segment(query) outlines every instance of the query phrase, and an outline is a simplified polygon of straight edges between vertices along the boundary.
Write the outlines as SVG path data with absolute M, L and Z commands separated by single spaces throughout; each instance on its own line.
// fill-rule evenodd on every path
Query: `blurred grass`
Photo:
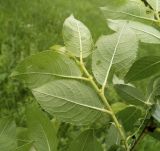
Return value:
M 26 0 L 0 0 L 0 116 L 4 115 L 14 115 L 18 122 L 22 123 L 19 120 L 19 114 L 24 111 L 23 107 L 25 103 L 32 99 L 32 98 L 27 89 L 22 84 L 17 81 L 12 80 L 8 78 L 8 77 L 17 64 L 27 56 L 49 48 L 52 44 L 63 44 L 62 37 L 62 26 L 65 19 L 67 17 L 71 14 L 73 14 L 87 25 L 91 31 L 93 35 L 94 40 L 102 34 L 104 34 L 107 29 L 105 23 L 98 7 L 106 5 L 105 0 L 98 1 L 96 0 L 57 0 L 34 0 L 30 1 Z
M 86 24 L 91 31 L 94 40 L 96 40 L 100 35 L 105 34 L 108 30 L 102 15 L 99 10 L 99 7 L 102 6 L 107 5 L 107 0 L 30 0 L 0 0 L 0 117 L 6 115 L 14 116 L 16 120 L 18 125 L 23 125 L 24 113 L 24 109 L 25 105 L 33 99 L 31 94 L 23 84 L 18 81 L 13 80 L 9 78 L 10 73 L 11 73 L 17 64 L 27 56 L 47 49 L 54 44 L 63 44 L 62 37 L 62 26 L 65 18 L 72 14 L 77 18 Z M 159 151 L 158 147 L 160 146 L 158 142 L 148 136 L 138 150 L 139 151 Z M 157 144 L 159 145 L 154 146 L 153 144 Z

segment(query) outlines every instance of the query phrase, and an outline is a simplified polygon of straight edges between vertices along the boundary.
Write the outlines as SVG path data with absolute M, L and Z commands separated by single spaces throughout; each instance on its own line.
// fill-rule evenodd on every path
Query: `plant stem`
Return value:
M 152 131 L 149 129 L 154 129 L 156 128 L 152 126 L 154 125 L 153 119 L 151 116 L 150 119 L 146 122 L 145 126 L 140 134 L 131 148 L 131 151 L 134 151 L 139 143 L 140 143 L 146 134 L 150 131 Z
M 90 75 L 90 74 L 87 70 L 81 58 L 79 64 L 81 68 L 89 80 L 89 81 L 93 88 L 94 88 L 101 99 L 106 108 L 110 111 L 111 114 L 110 114 L 116 126 L 116 127 L 118 130 L 123 142 L 126 149 L 126 151 L 129 151 L 130 150 L 128 145 L 126 137 L 124 133 L 121 125 L 118 121 L 118 120 L 115 115 L 111 107 L 106 98 L 104 94 L 104 92 L 101 88 L 100 90 L 99 88 L 93 79 L 92 75 Z

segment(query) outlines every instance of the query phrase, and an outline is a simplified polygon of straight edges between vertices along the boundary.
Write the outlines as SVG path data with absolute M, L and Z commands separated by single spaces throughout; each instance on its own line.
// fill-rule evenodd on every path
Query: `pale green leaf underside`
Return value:
M 110 20 L 112 19 L 108 20 L 108 24 L 111 29 L 115 31 L 119 31 L 123 27 L 124 23 L 126 23 L 126 27 L 127 27 L 133 30 L 136 34 L 138 38 L 141 42 L 147 43 L 160 44 L 160 32 L 158 30 L 151 26 L 138 22 L 131 21 L 119 20 Z
M 29 136 L 30 138 L 33 142 L 33 146 L 39 151 L 57 151 L 57 142 L 56 131 L 53 126 L 49 119 L 41 110 L 34 106 L 29 106 L 27 110 L 27 123 L 29 131 Z
M 130 67 L 134 61 L 137 55 L 138 43 L 135 33 L 126 27 L 125 25 L 125 23 L 120 32 L 115 33 L 111 35 L 108 35 L 100 37 L 96 44 L 96 48 L 93 54 L 92 59 L 92 70 L 95 77 L 97 81 L 101 84 L 103 84 L 106 79 L 107 81 L 110 72 L 112 68 L 114 70 L 115 74 L 122 76 L 125 74 Z
M 119 5 L 115 7 L 111 6 L 103 7 L 101 9 L 105 17 L 105 19 L 113 19 L 117 20 L 118 19 L 133 20 L 137 20 L 142 22 L 143 21 L 152 21 L 150 22 L 154 21 L 154 14 L 152 10 L 146 7 L 142 1 L 138 0 L 130 0 L 128 1 L 124 4 L 119 6 Z
M 0 151 L 15 151 L 17 143 L 16 145 L 16 126 L 15 122 L 14 122 L 10 119 L 4 118 L 3 120 L 1 117 L 0 122 Z
M 12 74 L 12 76 L 18 79 L 22 79 L 23 80 L 27 83 L 30 88 L 35 88 L 44 84 L 47 82 L 55 80 L 57 78 L 76 78 L 81 77 L 81 72 L 80 70 L 74 61 L 70 59 L 66 55 L 58 53 L 59 52 L 49 51 L 44 51 L 35 55 L 30 56 L 21 62 L 16 69 Z
M 92 130 L 87 130 L 83 132 L 82 132 L 71 144 L 68 151 L 103 151 L 102 147 L 94 135 L 94 131 Z
M 75 80 L 56 80 L 58 81 L 51 82 L 44 85 L 43 86 L 33 90 L 33 93 L 37 100 L 40 104 L 42 108 L 59 119 L 63 121 L 71 123 L 80 125 L 89 124 L 93 122 L 98 119 L 101 115 L 103 111 L 103 107 L 100 102 L 99 98 L 94 91 L 93 89 L 83 83 L 79 82 Z
M 66 19 L 63 26 L 63 37 L 66 49 L 68 51 L 72 52 L 76 57 L 80 57 L 80 53 L 82 52 L 82 57 L 84 58 L 91 54 L 91 50 L 93 45 L 92 37 L 90 32 L 88 28 L 81 22 L 79 20 L 75 19 L 73 15 L 72 15 Z
M 157 14 L 160 10 L 160 0 L 147 0 L 147 1 L 150 5 L 156 12 Z

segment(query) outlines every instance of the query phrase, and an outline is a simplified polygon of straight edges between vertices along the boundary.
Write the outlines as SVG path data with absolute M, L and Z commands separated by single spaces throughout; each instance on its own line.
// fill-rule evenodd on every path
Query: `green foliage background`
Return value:
M 110 0 L 31 0 L 0 0 L 0 117 L 6 115 L 14 116 L 18 125 L 24 125 L 25 118 L 24 113 L 25 105 L 32 101 L 33 97 L 23 83 L 18 82 L 9 78 L 10 73 L 11 73 L 17 64 L 27 56 L 47 49 L 54 44 L 62 44 L 62 36 L 61 32 L 63 23 L 65 18 L 72 14 L 78 19 L 82 21 L 91 30 L 94 41 L 101 35 L 109 32 L 102 15 L 98 7 L 107 5 Z M 158 151 L 160 144 L 150 137 L 145 139 L 141 147 L 138 151 Z M 144 46 L 140 52 L 140 55 L 145 52 L 143 51 Z M 154 45 L 155 53 L 158 53 L 156 48 Z M 154 54 L 152 51 L 150 53 Z

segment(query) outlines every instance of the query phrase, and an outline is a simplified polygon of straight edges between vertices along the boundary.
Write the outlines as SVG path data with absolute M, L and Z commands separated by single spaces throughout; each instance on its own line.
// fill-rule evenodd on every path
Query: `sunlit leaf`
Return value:
M 142 1 L 138 0 L 127 0 L 125 4 L 119 5 L 108 5 L 105 7 L 101 7 L 101 9 L 105 17 L 105 19 L 118 19 L 133 20 L 137 20 L 142 22 L 146 21 L 144 22 L 150 22 L 148 21 L 153 22 L 154 20 L 154 15 L 153 10 L 150 10 L 152 9 L 146 7 Z
M 63 37 L 66 48 L 66 50 L 72 52 L 75 56 L 80 57 L 80 53 L 82 52 L 82 57 L 87 57 L 91 52 L 93 45 L 92 37 L 90 32 L 88 28 L 81 22 L 79 20 L 75 19 L 73 15 L 72 15 L 66 19 L 63 26 Z
M 111 69 L 115 71 L 116 74 L 120 75 L 124 75 L 130 67 L 135 59 L 137 54 L 138 44 L 137 39 L 135 33 L 126 27 L 126 24 L 124 24 L 120 31 L 111 35 L 103 36 L 100 37 L 96 44 L 96 48 L 93 54 L 92 59 L 92 70 L 94 75 L 96 79 L 100 84 L 104 83 L 104 81 L 108 79 Z
M 119 20 L 113 20 L 109 19 L 108 22 L 109 27 L 113 30 L 115 31 L 119 31 L 123 27 L 124 23 L 126 23 L 126 27 L 127 27 L 133 30 L 136 34 L 138 38 L 141 42 L 155 44 L 160 44 L 160 32 L 155 28 L 151 26 L 138 22 L 133 21 Z

